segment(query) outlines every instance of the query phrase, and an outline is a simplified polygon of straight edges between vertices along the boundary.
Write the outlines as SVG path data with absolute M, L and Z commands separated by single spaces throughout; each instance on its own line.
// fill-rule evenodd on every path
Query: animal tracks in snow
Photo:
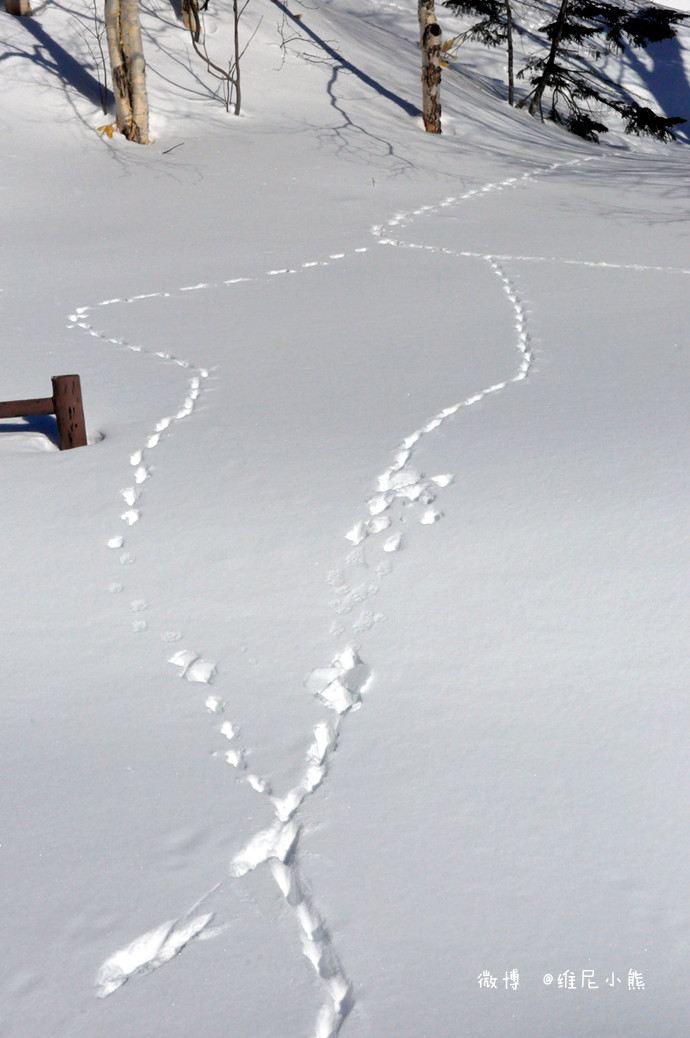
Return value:
M 203 658 L 191 650 L 181 650 L 170 657 L 169 662 L 180 668 L 180 677 L 189 682 L 194 683 L 211 684 L 216 676 L 216 664 Z
M 392 463 L 376 478 L 374 495 L 366 502 L 368 517 L 360 517 L 345 534 L 345 539 L 362 552 L 367 541 L 380 542 L 382 551 L 390 555 L 399 552 L 404 546 L 403 524 L 415 518 L 421 526 L 433 526 L 443 518 L 443 512 L 437 502 L 438 495 L 454 481 L 453 473 L 441 473 L 428 477 L 413 464 L 415 455 L 421 442 L 464 409 L 475 405 L 527 377 L 532 363 L 533 355 L 528 336 L 524 307 L 510 278 L 494 257 L 487 254 L 480 257 L 497 280 L 512 310 L 515 333 L 515 346 L 519 358 L 517 369 L 512 376 L 445 407 L 424 424 L 405 437 L 393 453 Z M 379 590 L 382 574 L 378 573 L 376 578 L 351 587 L 342 574 L 336 587 L 339 596 L 330 603 L 338 616 L 350 613 Z M 368 629 L 384 616 L 370 611 L 365 620 L 358 619 L 351 627 L 355 633 Z M 437 250 L 451 256 L 465 258 L 464 254 L 449 249 Z M 412 248 L 410 243 L 387 241 L 390 246 Z M 364 556 L 350 562 L 366 565 Z M 344 631 L 345 627 L 337 626 L 333 630 Z
M 336 1038 L 357 996 L 335 949 L 332 935 L 301 868 L 300 844 L 302 833 L 299 815 L 305 800 L 324 785 L 342 734 L 346 716 L 362 707 L 373 679 L 372 671 L 356 649 L 356 638 L 386 618 L 371 603 L 394 568 L 394 559 L 406 546 L 405 528 L 412 521 L 423 527 L 433 527 L 444 518 L 439 498 L 455 479 L 452 473 L 425 474 L 415 460 L 420 444 L 463 411 L 527 378 L 533 361 L 525 308 L 504 265 L 509 262 L 553 262 L 546 257 L 508 256 L 449 249 L 393 237 L 416 220 L 436 214 L 578 164 L 586 159 L 550 165 L 395 215 L 370 229 L 378 246 L 442 254 L 461 262 L 480 262 L 488 268 L 512 313 L 517 364 L 506 378 L 444 407 L 405 437 L 395 449 L 388 464 L 372 482 L 371 493 L 343 535 L 349 545 L 342 566 L 327 575 L 334 618 L 329 629 L 341 646 L 326 666 L 313 669 L 305 679 L 306 691 L 320 702 L 326 714 L 312 729 L 297 784 L 284 793 L 274 790 L 270 779 L 251 770 L 251 748 L 244 744 L 240 725 L 228 715 L 227 701 L 216 693 L 199 699 L 215 727 L 216 757 L 232 769 L 231 773 L 270 805 L 273 821 L 250 837 L 230 863 L 230 873 L 238 879 L 259 868 L 268 868 L 296 922 L 301 948 L 323 987 L 323 1001 L 315 1021 L 313 1038 Z M 119 305 L 145 305 L 147 301 L 215 289 L 224 290 L 337 265 L 346 258 L 365 255 L 371 248 L 363 245 L 346 252 L 331 252 L 326 259 L 309 259 L 255 276 L 185 285 L 177 289 L 104 300 L 92 306 L 80 306 L 70 316 L 68 325 L 111 347 L 154 357 L 163 363 L 179 367 L 185 383 L 179 402 L 152 423 L 139 448 L 129 455 L 126 485 L 119 491 L 118 524 L 106 542 L 122 566 L 136 565 L 128 540 L 140 523 L 147 523 L 156 510 L 148 499 L 157 449 L 175 425 L 193 415 L 210 371 L 165 350 L 154 351 L 97 329 L 97 314 Z M 109 957 L 97 973 L 96 989 L 101 998 L 112 993 L 134 975 L 147 973 L 173 958 L 194 939 L 212 934 L 210 913 L 189 914 L 148 931 Z M 222 684 L 218 665 L 192 649 L 183 648 L 166 657 L 180 679 L 192 685 Z M 147 599 L 130 600 L 133 631 L 146 631 Z M 174 630 L 160 633 L 163 643 L 181 642 L 184 633 Z M 562 259 L 558 262 L 617 268 L 615 264 Z M 107 588 L 113 595 L 126 589 L 120 580 Z M 631 265 L 622 269 L 654 269 Z M 372 560 L 371 551 L 382 553 Z
M 96 992 L 99 998 L 107 997 L 119 988 L 134 975 L 149 973 L 175 958 L 193 939 L 200 937 L 213 919 L 213 913 L 205 913 L 195 916 L 191 915 L 198 903 L 185 917 L 168 921 L 141 935 L 109 957 L 99 969 L 96 978 Z
M 352 710 L 357 709 L 372 678 L 371 671 L 351 646 L 335 655 L 329 667 L 314 669 L 305 681 L 306 689 L 321 701 L 334 715 L 333 720 L 320 722 L 314 726 L 303 773 L 296 786 L 281 797 L 272 796 L 269 789 L 259 791 L 270 795 L 276 821 L 271 826 L 256 833 L 234 858 L 231 867 L 232 874 L 238 878 L 268 863 L 273 878 L 285 900 L 292 910 L 298 925 L 302 950 L 323 985 L 325 1000 L 317 1017 L 314 1038 L 330 1038 L 337 1034 L 352 1005 L 352 987 L 335 950 L 328 926 L 317 910 L 308 887 L 301 873 L 299 859 L 300 826 L 296 816 L 303 803 L 326 779 L 331 758 L 337 748 L 343 717 Z
M 128 341 L 122 337 L 110 336 L 105 332 L 97 329 L 92 322 L 92 314 L 100 308 L 155 298 L 168 297 L 171 293 L 146 293 L 130 297 L 107 299 L 93 306 L 79 306 L 69 315 L 67 327 L 79 329 L 106 345 L 138 354 L 149 355 L 193 373 L 186 381 L 186 390 L 182 402 L 173 413 L 160 418 L 155 422 L 153 431 L 146 436 L 144 445 L 131 453 L 128 460 L 134 485 L 130 485 L 120 490 L 120 496 L 127 507 L 118 514 L 120 522 L 131 528 L 138 524 L 144 515 L 142 504 L 146 485 L 153 475 L 151 454 L 159 445 L 164 434 L 176 424 L 192 414 L 202 391 L 202 387 L 209 374 L 206 368 L 196 366 L 189 360 L 177 357 L 166 351 L 153 351 Z M 127 540 L 124 535 L 115 532 L 106 542 L 108 549 L 123 549 Z M 134 565 L 136 558 L 132 551 L 126 550 L 119 555 L 119 561 L 122 566 Z M 140 633 L 148 629 L 147 621 L 137 620 L 132 623 L 133 633 Z
M 416 209 L 396 213 L 384 223 L 375 225 L 371 228 L 372 234 L 384 244 L 392 244 L 391 240 L 383 238 L 387 228 L 407 227 L 415 218 L 436 214 L 447 208 L 454 207 L 473 199 L 515 188 L 564 168 L 581 165 L 586 162 L 594 161 L 594 157 L 560 162 L 555 162 L 542 168 L 529 170 L 518 176 L 510 176 L 500 181 L 487 183 L 479 187 L 471 189 L 457 196 L 450 196 L 435 204 L 427 204 Z

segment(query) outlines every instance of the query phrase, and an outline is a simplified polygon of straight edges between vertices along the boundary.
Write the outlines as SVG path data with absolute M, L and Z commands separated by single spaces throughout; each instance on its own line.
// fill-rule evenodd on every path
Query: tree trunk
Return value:
M 122 45 L 120 0 L 105 0 L 104 15 L 108 48 L 111 66 L 112 82 L 116 105 L 116 121 L 118 129 L 127 136 L 132 123 L 132 115 L 130 91 L 125 59 Z
M 541 101 L 555 64 L 568 12 L 569 0 L 562 0 L 554 29 L 549 55 L 529 105 L 528 111 L 533 117 L 537 112 L 541 113 Z
M 201 27 L 198 3 L 198 0 L 182 0 L 181 9 L 183 24 L 186 29 L 191 32 L 196 42 L 199 40 Z
M 240 63 L 241 59 L 239 35 L 239 23 L 241 15 L 239 8 L 238 0 L 233 0 L 234 45 L 235 80 L 234 84 L 235 90 L 235 101 L 234 114 L 239 117 L 241 109 L 241 84 Z
M 442 31 L 435 17 L 434 0 L 418 0 L 418 11 L 422 60 L 421 78 L 422 82 L 422 105 L 425 130 L 430 133 L 441 133 L 441 104 L 440 100 Z
M 5 12 L 11 15 L 20 16 L 30 16 L 32 13 L 29 0 L 5 0 Z
M 121 0 L 121 16 L 123 45 L 127 61 L 131 86 L 133 129 L 132 139 L 142 144 L 149 144 L 149 117 L 145 75 L 145 62 L 139 17 L 138 0 Z
M 145 66 L 137 0 L 105 0 L 105 18 L 107 39 L 112 71 L 113 90 L 116 102 L 116 121 L 118 129 L 130 140 L 143 144 L 149 144 L 148 107 L 145 78 Z
M 514 58 L 513 35 L 513 24 L 511 0 L 505 0 L 506 12 L 507 53 L 508 69 L 508 104 L 514 106 Z

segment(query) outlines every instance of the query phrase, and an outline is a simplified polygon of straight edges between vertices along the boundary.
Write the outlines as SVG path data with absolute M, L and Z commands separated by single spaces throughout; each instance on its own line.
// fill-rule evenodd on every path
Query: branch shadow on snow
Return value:
M 140 1 L 141 12 L 155 25 L 153 29 L 142 23 L 142 35 L 146 56 L 147 76 L 154 77 L 186 98 L 193 97 L 203 100 L 218 100 L 220 96 L 220 85 L 210 86 L 196 69 L 191 56 L 186 49 L 182 54 L 177 53 L 174 46 L 165 45 L 166 36 L 163 30 L 170 29 L 185 37 L 190 35 L 181 22 L 181 0 L 173 0 L 169 8 L 161 10 L 155 4 Z M 165 74 L 162 68 L 156 60 L 155 51 L 165 57 L 168 62 L 180 69 L 185 77 L 191 77 L 196 87 L 184 86 L 182 81 Z M 174 114 L 175 95 L 173 93 L 171 114 Z M 203 69 L 203 61 L 198 66 Z
M 340 70 L 349 72 L 381 96 L 395 104 L 410 117 L 416 118 L 422 116 L 422 111 L 416 106 L 409 102 L 353 64 L 314 31 L 306 25 L 300 16 L 295 16 L 281 0 L 271 0 L 272 4 L 276 7 L 308 37 L 327 55 L 335 61 Z
M 21 56 L 45 69 L 57 77 L 62 83 L 74 87 L 86 100 L 100 107 L 102 86 L 96 78 L 45 32 L 41 25 L 33 17 L 24 17 L 19 20 L 22 28 L 34 37 L 38 44 L 22 52 L 14 52 L 13 56 Z M 112 92 L 107 89 L 107 104 L 109 108 L 115 103 Z
M 383 156 L 394 160 L 399 164 L 398 173 L 415 166 L 412 161 L 398 154 L 393 144 L 388 140 L 373 133 L 357 122 L 345 111 L 342 100 L 336 96 L 336 85 L 340 73 L 349 69 L 341 64 L 334 64 L 327 85 L 326 89 L 331 107 L 342 117 L 342 122 L 338 125 L 334 125 L 318 131 L 320 137 L 329 136 L 336 139 L 337 145 L 337 152 L 349 151 L 354 153 L 361 152 L 369 161 L 371 157 L 367 152 L 380 146 Z M 356 131 L 371 143 L 369 147 L 363 143 L 361 148 L 353 144 L 346 136 L 349 131 Z

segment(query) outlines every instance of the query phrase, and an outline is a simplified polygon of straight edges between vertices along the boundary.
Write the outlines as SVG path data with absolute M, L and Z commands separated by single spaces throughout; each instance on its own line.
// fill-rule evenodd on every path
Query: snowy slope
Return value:
M 4 131 L 3 399 L 47 394 L 50 374 L 81 372 L 91 447 L 58 454 L 47 423 L 0 422 L 4 510 L 2 561 L 2 915 L 5 937 L 0 982 L 0 1033 L 16 1038 L 175 1038 L 179 1036 L 410 1038 L 685 1036 L 688 911 L 686 593 L 688 352 L 687 148 L 619 138 L 598 149 L 509 109 L 499 97 L 500 56 L 474 51 L 444 79 L 445 135 L 432 140 L 419 129 L 414 10 L 365 0 L 300 9 L 304 25 L 343 59 L 326 56 L 313 37 L 280 54 L 279 9 L 256 0 L 247 27 L 261 22 L 244 64 L 245 116 L 233 120 L 212 97 L 169 7 L 153 0 L 143 16 L 155 141 L 147 150 L 99 136 L 95 85 L 66 58 L 89 60 L 83 24 L 55 4 L 22 23 L 3 15 Z M 649 65 L 667 70 L 647 88 L 674 113 L 687 114 L 687 29 L 676 44 L 653 50 Z M 221 54 L 228 23 L 209 15 L 210 39 Z M 482 970 L 496 977 L 496 989 L 479 987 Z M 646 986 L 628 990 L 631 969 Z M 575 988 L 557 985 L 569 969 Z

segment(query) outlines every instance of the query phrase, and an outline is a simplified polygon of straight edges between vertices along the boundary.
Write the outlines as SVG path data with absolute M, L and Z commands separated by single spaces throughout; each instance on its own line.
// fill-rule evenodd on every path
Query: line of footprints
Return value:
M 237 879 L 266 864 L 296 919 L 303 952 L 323 985 L 325 999 L 317 1015 L 313 1038 L 335 1038 L 354 1003 L 353 988 L 337 956 L 326 921 L 320 916 L 299 866 L 300 809 L 308 797 L 323 785 L 347 715 L 359 709 L 373 679 L 370 667 L 362 660 L 354 644 L 346 644 L 325 667 L 314 669 L 305 680 L 306 689 L 328 709 L 328 716 L 313 727 L 300 778 L 294 788 L 279 796 L 268 778 L 255 773 L 250 766 L 251 751 L 240 742 L 238 725 L 228 717 L 226 703 L 218 694 L 205 694 L 204 707 L 216 719 L 218 736 L 225 742 L 219 755 L 251 789 L 271 801 L 273 824 L 253 835 L 231 861 L 230 872 Z M 527 377 L 532 361 L 524 309 L 511 280 L 494 256 L 463 253 L 384 237 L 384 224 L 371 230 L 381 246 L 440 251 L 460 259 L 482 259 L 497 278 L 513 310 L 519 365 L 514 375 L 443 409 L 402 441 L 387 468 L 378 476 L 363 513 L 343 535 L 350 545 L 343 567 L 328 574 L 327 581 L 334 596 L 329 603 L 335 615 L 329 631 L 334 637 L 362 633 L 384 617 L 367 606 L 393 568 L 392 558 L 405 547 L 403 528 L 413 518 L 422 526 L 433 526 L 444 517 L 437 498 L 454 481 L 451 472 L 427 476 L 413 463 L 420 442 L 459 412 Z M 119 950 L 101 965 L 96 981 L 97 995 L 105 998 L 132 976 L 152 971 L 178 954 L 190 940 L 214 936 L 211 912 L 193 915 L 203 899 L 181 918 L 164 923 Z M 193 413 L 209 371 L 160 351 L 153 355 L 193 370 L 182 407 L 174 414 L 160 419 L 143 447 L 131 455 L 132 481 L 121 492 L 124 507 L 119 519 L 129 528 L 140 522 L 144 511 L 143 491 L 152 474 L 150 455 L 168 429 Z M 168 658 L 182 680 L 209 687 L 218 675 L 217 664 L 191 649 L 182 648 Z M 537 174 L 554 171 L 566 162 L 514 178 L 408 213 L 398 214 L 385 225 L 391 228 L 407 224 L 412 219 L 496 190 L 512 187 Z M 150 351 L 94 329 L 85 316 L 94 307 L 81 307 L 71 317 L 72 325 L 105 342 L 142 354 Z M 136 562 L 120 532 L 107 540 L 108 548 L 117 552 L 121 567 Z M 146 601 L 137 598 L 130 603 L 133 632 L 146 631 Z M 136 296 L 129 300 L 105 300 L 101 305 L 170 296 L 169 291 Z M 341 259 L 347 254 L 337 252 L 326 261 L 301 263 L 302 271 Z M 181 633 L 169 630 L 160 635 L 165 642 L 180 641 Z M 265 277 L 296 273 L 293 268 L 265 272 Z M 366 552 L 381 550 L 381 557 L 373 565 Z M 108 588 L 113 593 L 125 590 L 119 580 Z M 194 291 L 212 286 L 199 284 L 178 291 Z M 222 283 L 229 285 L 252 279 L 233 278 Z M 361 580 L 348 573 L 364 572 Z

